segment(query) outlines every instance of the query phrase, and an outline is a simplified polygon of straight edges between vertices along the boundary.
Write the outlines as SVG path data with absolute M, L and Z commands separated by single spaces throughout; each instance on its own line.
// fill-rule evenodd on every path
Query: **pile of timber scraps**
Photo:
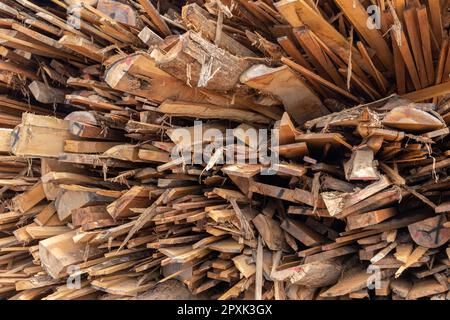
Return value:
M 371 275 L 368 268 L 379 271 L 381 282 L 375 291 L 375 296 L 413 299 L 431 296 L 438 298 L 448 291 L 446 273 L 450 264 L 445 246 L 450 238 L 448 179 L 449 158 L 448 143 L 445 138 L 449 131 L 433 104 L 416 104 L 394 96 L 389 100 L 346 110 L 307 122 L 308 133 L 297 130 L 286 112 L 278 124 L 281 145 L 277 147 L 281 162 L 271 163 L 277 176 L 263 175 L 267 168 L 260 164 L 213 165 L 210 170 L 169 159 L 169 151 L 178 140 L 135 144 L 83 136 L 89 121 L 101 117 L 96 113 L 75 111 L 63 119 L 24 113 L 21 124 L 13 130 L 3 130 L 2 152 L 15 154 L 1 157 L 3 197 L 11 200 L 4 201 L 1 222 L 1 261 L 5 268 L 0 275 L 3 295 L 12 299 L 50 299 L 100 298 L 106 292 L 108 298 L 132 297 L 172 278 L 181 279 L 195 295 L 214 288 L 213 298 L 227 299 L 242 297 L 267 299 L 357 298 L 368 297 L 367 283 Z M 82 286 L 76 290 L 66 284 L 79 276 Z
M 448 141 L 450 114 L 449 92 L 448 5 L 433 1 L 381 1 L 382 28 L 366 29 L 368 1 L 327 0 L 237 1 L 222 0 L 153 2 L 149 0 L 125 1 L 54 1 L 44 7 L 38 1 L 5 0 L 0 3 L 0 122 L 0 298 L 12 299 L 125 299 L 134 297 L 169 279 L 179 279 L 195 294 L 207 294 L 213 299 L 335 299 L 339 298 L 448 299 L 450 186 L 450 150 Z M 226 150 L 212 137 L 194 135 L 198 124 L 193 120 L 203 120 L 203 128 L 222 133 L 233 128 L 233 153 L 248 160 L 259 158 L 261 149 L 241 133 L 248 129 L 277 128 L 279 145 L 268 147 L 280 157 L 264 163 L 223 165 L 217 160 Z M 170 158 L 173 149 L 198 146 L 213 147 L 213 158 L 200 164 L 186 164 L 184 158 Z M 180 127 L 193 134 L 187 142 L 176 133 Z

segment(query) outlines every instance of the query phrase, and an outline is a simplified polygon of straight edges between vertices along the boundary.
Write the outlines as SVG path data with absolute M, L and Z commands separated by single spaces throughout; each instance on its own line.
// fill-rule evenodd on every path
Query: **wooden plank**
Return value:
M 395 207 L 390 208 L 382 209 L 369 212 L 361 214 L 357 214 L 351 215 L 346 218 L 347 222 L 347 226 L 349 230 L 352 230 L 365 227 L 371 225 L 377 224 L 396 215 L 398 213 Z
M 403 31 L 398 32 L 398 33 L 394 30 L 392 30 L 391 33 L 392 38 L 396 40 L 392 42 L 402 57 L 412 81 L 413 85 L 416 90 L 420 90 L 422 87 L 419 77 L 409 45 L 405 35 Z
M 321 297 L 335 297 L 345 295 L 362 289 L 367 287 L 367 283 L 369 278 L 372 274 L 366 270 L 357 268 L 348 271 L 340 281 L 335 285 L 320 294 Z
M 294 62 L 287 58 L 283 57 L 281 59 L 282 62 L 296 71 L 300 73 L 307 78 L 311 80 L 316 81 L 320 83 L 330 89 L 338 93 L 354 102 L 358 103 L 360 101 L 357 97 L 329 81 L 317 75 L 309 70 Z
M 252 123 L 252 122 L 259 123 L 269 123 L 269 119 L 259 114 L 249 111 L 233 108 L 223 108 L 218 106 L 207 104 L 196 104 L 181 102 L 176 102 L 166 101 L 158 107 L 158 111 L 175 116 L 183 116 L 205 119 L 226 119 L 236 121 L 241 121 L 243 120 Z
M 425 63 L 423 55 L 421 39 L 420 40 L 419 28 L 417 24 L 417 19 L 414 8 L 407 8 L 403 13 L 406 27 L 407 27 L 409 42 L 411 46 L 411 50 L 414 57 L 415 63 L 421 86 L 423 88 L 427 87 L 430 82 L 427 77 L 427 71 L 425 67 Z
M 344 256 L 358 251 L 358 250 L 355 246 L 351 245 L 346 245 L 348 246 L 344 246 L 334 249 L 332 249 L 328 251 L 324 251 L 316 254 L 308 255 L 305 259 L 305 263 L 309 263 L 316 262 L 325 261 L 332 258 Z
M 428 5 L 430 12 L 430 18 L 432 30 L 435 37 L 438 43 L 439 48 L 440 47 L 444 38 L 443 28 L 442 21 L 442 14 L 440 1 L 430 1 L 429 0 Z
M 446 95 L 446 94 L 450 93 L 450 86 L 449 82 L 445 82 L 445 83 L 435 85 L 430 87 L 415 91 L 405 94 L 402 95 L 403 98 L 410 100 L 414 102 L 419 102 L 434 98 L 440 96 Z
M 69 140 L 65 140 L 64 150 L 65 152 L 80 153 L 102 153 L 115 146 L 121 144 L 121 142 L 115 142 L 93 141 L 85 141 Z
M 275 3 L 275 6 L 280 13 L 288 22 L 294 28 L 305 25 L 311 29 L 315 34 L 326 42 L 331 49 L 342 57 L 344 61 L 348 61 L 349 54 L 348 43 L 344 36 L 339 33 L 323 16 L 304 0 L 283 0 Z M 352 55 L 356 61 L 360 64 L 361 59 L 355 49 L 352 47 Z
M 327 241 L 327 239 L 318 233 L 301 222 L 290 219 L 286 219 L 282 222 L 281 227 L 288 233 L 308 247 L 313 247 L 318 245 Z
M 0 130 L 0 152 L 3 153 L 9 153 L 12 151 L 11 146 L 11 141 L 12 129 L 2 128 Z
M 435 84 L 435 74 L 434 70 L 432 49 L 431 40 L 431 32 L 430 28 L 428 15 L 426 5 L 416 9 L 416 11 L 422 46 L 424 61 L 427 73 L 428 81 L 429 85 Z
M 106 209 L 113 219 L 117 219 L 137 215 L 130 208 L 144 208 L 148 207 L 151 203 L 149 194 L 151 190 L 154 190 L 154 187 L 135 186 L 126 192 L 119 198 L 113 202 L 108 205 Z
M 54 117 L 48 117 L 36 115 L 28 113 L 23 113 L 22 118 L 22 123 L 13 130 L 11 144 L 13 154 L 20 156 L 32 156 L 57 157 L 64 149 L 64 143 L 66 139 L 76 139 L 69 131 L 69 121 L 58 119 Z
M 85 244 L 75 244 L 72 238 L 76 233 L 76 231 L 71 231 L 40 241 L 39 244 L 39 253 L 43 267 L 49 275 L 55 279 L 57 279 L 67 275 L 67 269 L 70 265 L 74 265 L 82 262 L 85 255 Z M 100 253 L 100 251 L 94 247 L 88 253 L 88 257 L 92 257 Z
M 42 182 L 38 182 L 28 190 L 24 193 L 18 195 L 12 199 L 12 204 L 15 210 L 20 211 L 18 212 L 24 213 L 31 209 L 45 198 L 45 194 L 43 189 Z
M 364 7 L 359 1 L 349 2 L 345 0 L 335 0 L 336 3 L 358 32 L 375 52 L 377 56 L 387 70 L 392 70 L 394 66 L 393 57 L 389 48 L 380 31 L 375 28 L 368 28 L 367 25 L 369 18 L 368 14 Z
M 172 33 L 165 21 L 161 17 L 159 13 L 151 2 L 150 0 L 138 0 L 139 3 L 155 25 L 156 25 L 160 32 L 165 36 L 170 36 Z

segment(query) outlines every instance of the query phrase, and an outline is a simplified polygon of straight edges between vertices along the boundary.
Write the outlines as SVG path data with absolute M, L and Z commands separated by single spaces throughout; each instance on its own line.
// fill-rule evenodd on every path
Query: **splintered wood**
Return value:
M 236 299 L 449 299 L 450 251 L 450 55 L 448 35 L 450 24 L 449 1 L 405 0 L 378 1 L 358 0 L 263 0 L 208 0 L 188 1 L 120 0 L 65 1 L 1 0 L 0 13 L 0 298 L 15 300 L 44 299 L 132 299 L 169 280 L 176 279 L 195 295 L 221 300 Z

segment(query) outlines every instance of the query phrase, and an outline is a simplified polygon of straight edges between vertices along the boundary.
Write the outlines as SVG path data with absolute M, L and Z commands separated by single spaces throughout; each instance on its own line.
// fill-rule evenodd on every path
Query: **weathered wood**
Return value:
M 334 249 L 332 249 L 328 251 L 323 251 L 323 252 L 310 255 L 305 258 L 305 263 L 310 263 L 324 261 L 329 260 L 329 259 L 343 256 L 356 252 L 357 250 L 358 249 L 353 246 L 349 245 L 348 246 L 344 246 Z
M 301 0 L 265 1 L 110 1 L 54 0 L 52 6 L 33 0 L 0 2 L 0 199 L 0 298 L 13 300 L 36 299 L 152 299 L 160 297 L 159 287 L 171 287 L 163 293 L 178 291 L 175 281 L 199 298 L 278 300 L 293 299 L 446 299 L 450 250 L 447 245 L 450 153 L 448 141 L 450 118 L 449 83 L 450 57 L 445 33 L 450 21 L 445 1 L 323 1 Z M 192 156 L 204 161 L 189 162 Z M 202 157 L 210 150 L 213 158 Z
M 282 145 L 272 149 L 274 150 L 272 151 L 276 151 L 279 155 L 288 159 L 291 159 L 300 158 L 304 156 L 309 154 L 309 151 L 306 143 L 304 142 L 298 142 L 300 143 L 295 143 Z
M 0 131 L 0 152 L 3 153 L 9 153 L 12 151 L 11 146 L 11 141 L 12 129 L 1 128 Z
M 93 192 L 81 191 L 62 190 L 56 199 L 55 206 L 56 206 L 59 219 L 63 221 L 70 217 L 72 213 L 72 211 L 86 206 L 90 206 L 100 204 L 107 203 L 111 201 L 111 197 L 104 196 Z
M 167 73 L 157 67 L 154 59 L 149 55 L 142 52 L 139 52 L 117 60 L 109 66 L 105 73 L 105 82 L 113 89 L 125 92 L 129 92 L 138 96 L 146 98 L 152 101 L 162 102 L 168 99 L 179 99 L 182 101 L 203 102 L 208 100 L 204 94 L 197 90 L 192 89 L 179 80 Z
M 12 204 L 15 210 L 17 210 L 22 213 L 26 212 L 32 208 L 44 199 L 45 199 L 45 194 L 43 189 L 42 182 L 39 182 L 33 186 L 28 190 L 24 193 L 18 195 L 12 199 Z
M 428 113 L 424 111 L 417 109 L 413 107 L 406 107 L 397 107 L 392 110 L 385 116 L 383 120 L 383 124 L 387 126 L 402 130 L 415 132 L 419 131 L 430 131 L 439 129 L 445 126 L 440 120 Z
M 278 222 L 273 219 L 267 217 L 262 214 L 257 215 L 252 221 L 258 231 L 263 239 L 266 245 L 272 250 L 287 250 L 287 245 L 284 238 L 283 232 Z
M 165 54 L 153 51 L 152 55 L 155 59 L 157 67 L 179 79 L 188 85 L 213 90 L 225 91 L 233 89 L 239 81 L 239 76 L 251 66 L 250 62 L 234 56 L 226 51 L 222 50 L 203 39 L 199 34 L 189 31 L 178 39 L 178 42 Z
M 347 226 L 349 230 L 361 228 L 371 225 L 377 224 L 396 215 L 398 213 L 396 208 L 387 208 L 385 209 L 377 210 L 361 214 L 357 214 L 351 215 L 346 218 L 347 222 Z
M 164 36 L 168 36 L 172 34 L 171 30 L 169 28 L 164 20 L 163 20 L 158 12 L 150 0 L 138 0 L 138 1 L 151 19 L 153 23 L 157 26 L 159 30 Z
M 217 28 L 215 22 L 208 12 L 195 3 L 191 3 L 182 7 L 182 17 L 195 31 L 200 33 L 203 37 L 212 42 L 216 39 L 217 35 L 216 36 Z M 256 55 L 253 52 L 244 46 L 224 32 L 220 30 L 220 40 L 216 44 L 218 47 L 226 50 L 237 57 L 252 57 Z
M 151 204 L 149 192 L 155 189 L 151 187 L 149 188 L 139 186 L 135 186 L 122 195 L 122 196 L 107 206 L 107 211 L 113 219 L 123 218 L 135 215 L 130 209 L 133 208 L 144 208 Z
M 81 208 L 76 209 L 72 211 L 72 221 L 73 225 L 77 227 L 100 220 L 104 220 L 110 218 L 111 218 L 109 214 L 106 210 L 106 205 L 99 205 L 97 206 L 92 206 Z
M 288 22 L 294 28 L 305 25 L 308 27 L 328 45 L 332 50 L 336 52 L 342 57 L 344 61 L 348 61 L 349 54 L 348 43 L 346 39 L 335 29 L 332 26 L 324 17 L 304 0 L 283 0 L 274 4 L 280 13 Z M 362 65 L 360 56 L 353 47 L 351 49 L 353 58 L 361 65 Z
M 346 164 L 347 167 L 345 171 L 347 180 L 378 180 L 379 173 L 374 163 L 374 153 L 372 149 L 365 147 L 366 148 L 361 148 L 354 151 L 351 158 Z
M 144 27 L 140 32 L 138 35 L 139 39 L 150 47 L 156 46 L 162 43 L 163 43 L 163 39 L 149 28 L 148 27 Z
M 373 28 L 367 28 L 367 22 L 369 18 L 368 14 L 363 5 L 358 1 L 351 3 L 347 1 L 343 0 L 337 0 L 336 2 L 346 16 L 355 27 L 355 29 L 359 32 L 369 45 L 376 52 L 377 56 L 381 61 L 387 70 L 391 70 L 394 65 L 393 57 L 389 48 L 380 31 L 380 30 Z
M 158 111 L 175 116 L 186 117 L 191 117 L 205 119 L 226 119 L 236 121 L 244 121 L 252 123 L 270 123 L 269 119 L 259 114 L 250 111 L 234 108 L 224 108 L 214 105 L 206 104 L 166 101 L 159 106 Z
M 333 285 L 340 279 L 343 265 L 337 259 L 330 259 L 330 260 L 319 262 L 306 263 L 297 266 L 282 270 L 273 272 L 272 277 L 278 280 L 283 281 L 289 280 L 292 284 L 304 286 L 312 288 L 318 288 Z
M 241 244 L 232 239 L 225 239 L 227 240 L 222 240 L 209 245 L 208 248 L 221 252 L 228 253 L 241 253 L 242 250 L 244 246 Z
M 303 223 L 299 221 L 295 221 L 290 219 L 285 219 L 281 225 L 283 229 L 305 245 L 311 247 L 315 246 L 322 243 L 326 242 L 326 238 L 321 235 L 308 227 Z
M 42 103 L 48 104 L 63 103 L 65 98 L 65 94 L 64 91 L 56 89 L 46 85 L 39 81 L 33 81 L 29 86 L 29 88 L 36 100 Z
M 414 281 L 413 285 L 409 292 L 408 291 L 407 299 L 409 299 L 413 300 L 425 297 L 444 292 L 446 292 L 448 288 L 442 285 L 437 281 L 434 279 L 423 279 Z
M 106 130 L 98 126 L 92 125 L 86 123 L 82 123 L 77 121 L 69 121 L 69 131 L 74 137 L 85 138 L 92 138 L 90 139 L 100 138 L 108 140 L 119 140 L 123 139 L 123 136 L 119 130 L 110 129 Z
M 69 127 L 69 121 L 59 119 L 52 117 L 48 117 L 24 113 L 22 117 L 22 121 L 21 125 L 17 126 L 12 133 L 11 147 L 14 154 L 20 156 L 29 156 L 58 157 L 64 150 L 64 144 L 66 139 L 76 139 L 70 132 Z
M 415 223 L 408 226 L 408 229 L 411 236 L 415 243 L 423 247 L 430 248 L 436 248 L 442 245 L 447 242 L 450 238 L 450 229 L 443 226 L 443 225 L 447 220 L 444 214 L 436 217 L 429 218 Z
M 119 142 L 114 142 L 92 141 L 85 141 L 69 140 L 65 140 L 64 152 L 81 153 L 102 153 L 115 146 L 121 143 Z
M 75 244 L 72 238 L 76 233 L 76 231 L 71 231 L 66 233 L 40 241 L 39 244 L 39 253 L 43 267 L 49 275 L 55 279 L 63 277 L 67 274 L 67 268 L 72 265 L 75 265 L 82 262 L 84 257 L 86 256 L 86 248 L 84 244 Z M 88 252 L 88 257 L 93 257 L 101 252 L 95 248 L 91 248 Z
M 278 97 L 284 105 L 285 109 L 292 118 L 300 125 L 309 120 L 325 115 L 329 113 L 328 109 L 322 104 L 320 100 L 309 87 L 305 84 L 303 80 L 293 73 L 293 71 L 286 66 L 275 68 L 270 68 L 264 65 L 255 65 L 243 73 L 240 77 L 241 82 L 253 88 L 260 90 L 265 93 Z
M 320 296 L 325 297 L 334 297 L 343 295 L 360 290 L 367 287 L 369 278 L 372 274 L 366 270 L 357 268 L 347 270 L 347 272 L 342 279 L 335 285 L 320 294 Z M 381 277 L 383 278 L 383 273 L 391 274 L 389 271 L 382 271 Z

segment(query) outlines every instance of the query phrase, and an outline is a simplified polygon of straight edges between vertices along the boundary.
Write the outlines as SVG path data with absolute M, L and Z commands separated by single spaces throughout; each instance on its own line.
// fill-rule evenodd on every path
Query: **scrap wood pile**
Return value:
M 212 299 L 449 299 L 450 179 L 450 146 L 449 142 L 450 102 L 449 1 L 399 0 L 374 1 L 246 0 L 165 1 L 57 0 L 47 1 L 3 0 L 0 4 L 0 197 L 0 296 L 5 299 L 129 299 L 137 296 L 172 278 L 182 281 L 194 295 L 205 294 Z M 182 151 L 194 146 L 209 148 L 214 156 L 198 164 L 187 163 L 185 157 L 171 157 L 173 150 Z M 279 144 L 270 145 L 270 138 L 257 145 L 243 133 L 251 129 L 273 129 Z M 203 135 L 181 140 L 177 128 L 192 133 L 199 127 L 195 120 L 203 120 L 203 129 L 215 129 L 217 139 Z M 243 164 L 224 164 L 219 159 L 231 149 L 231 154 L 248 160 Z M 232 144 L 225 147 L 217 136 L 233 128 Z M 376 4 L 379 15 L 372 17 L 365 8 Z M 277 157 L 266 157 L 264 145 Z

